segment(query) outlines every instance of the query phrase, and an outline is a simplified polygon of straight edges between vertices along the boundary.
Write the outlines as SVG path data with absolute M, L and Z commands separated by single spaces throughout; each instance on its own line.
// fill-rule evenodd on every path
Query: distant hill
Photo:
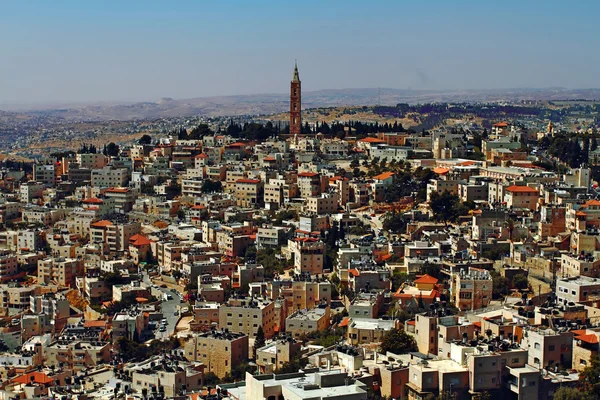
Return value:
M 22 114 L 42 115 L 64 118 L 68 120 L 123 120 L 200 115 L 210 116 L 274 114 L 286 111 L 289 107 L 288 94 L 257 94 L 253 95 L 206 97 L 179 100 L 166 97 L 154 102 L 138 102 L 134 103 L 110 102 L 91 104 L 69 104 L 34 106 L 12 105 L 0 105 L 0 109 L 12 111 L 18 110 Z M 555 88 L 533 89 L 451 90 L 444 91 L 428 90 L 408 90 L 381 88 L 357 88 L 359 89 L 322 90 L 303 93 L 303 108 L 373 105 L 394 105 L 399 103 L 460 102 L 516 101 L 523 100 L 600 100 L 600 89 L 575 89 Z

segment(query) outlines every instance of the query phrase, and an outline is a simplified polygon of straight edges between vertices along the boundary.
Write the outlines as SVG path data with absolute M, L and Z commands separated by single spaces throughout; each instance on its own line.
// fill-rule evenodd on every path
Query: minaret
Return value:
M 291 79 L 290 106 L 290 135 L 296 135 L 301 134 L 302 123 L 301 110 L 301 83 L 298 72 L 297 63 L 295 65 L 292 81 Z

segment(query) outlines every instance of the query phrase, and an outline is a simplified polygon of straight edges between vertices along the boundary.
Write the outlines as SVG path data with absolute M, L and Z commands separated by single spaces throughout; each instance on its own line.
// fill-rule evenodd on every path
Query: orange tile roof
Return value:
M 503 121 L 504 122 L 499 122 L 494 124 L 493 126 L 496 127 L 507 127 L 508 125 L 508 123 Z
M 385 140 L 380 139 L 372 137 L 368 137 L 366 138 L 365 138 L 358 140 L 358 142 L 367 143 L 386 143 Z
M 241 142 L 236 142 L 231 144 L 230 143 L 229 147 L 241 147 L 246 146 L 246 144 Z
M 392 172 L 385 172 L 383 173 L 373 177 L 373 179 L 378 180 L 384 180 L 388 179 L 393 176 L 396 175 Z
M 90 328 L 94 327 L 105 328 L 107 324 L 107 322 L 103 320 L 94 320 L 90 321 L 85 321 L 84 326 L 86 328 Z
M 458 164 L 460 166 L 468 166 L 476 164 L 476 162 L 471 160 L 467 161 L 465 161 Z
M 415 283 L 432 284 L 436 284 L 438 281 L 438 279 L 427 274 L 426 274 L 415 280 Z
M 577 340 L 580 340 L 587 343 L 592 344 L 597 344 L 600 342 L 595 334 L 588 334 L 584 335 L 578 336 L 573 337 Z
M 82 201 L 83 203 L 92 204 L 99 204 L 103 203 L 103 200 L 96 198 L 87 198 Z
M 416 321 L 415 320 L 411 320 L 406 323 L 409 325 L 416 325 Z
M 129 242 L 131 245 L 136 246 L 140 246 L 149 245 L 153 242 L 146 237 L 140 234 L 136 234 L 132 236 L 131 235 Z
M 106 220 L 102 220 L 91 224 L 92 227 L 104 228 L 109 226 L 113 226 L 113 223 L 110 221 Z
M 319 175 L 318 173 L 310 172 L 303 172 L 298 174 L 298 177 L 313 177 Z
M 113 193 L 125 193 L 129 192 L 129 189 L 127 188 L 110 188 L 106 190 L 106 192 Z
M 528 186 L 521 186 L 513 185 L 506 188 L 506 191 L 513 193 L 538 193 L 538 190 Z
M 594 199 L 592 200 L 588 200 L 585 204 L 584 202 L 584 206 L 600 206 L 600 201 L 598 200 L 594 200 Z
M 201 210 L 206 208 L 206 206 L 202 205 L 196 205 L 191 207 L 192 210 Z
M 349 317 L 345 317 L 339 324 L 338 326 L 340 327 L 344 327 L 348 326 L 349 322 Z
M 260 182 L 260 180 L 256 179 L 239 179 L 235 182 L 237 183 L 248 184 L 256 184 Z
M 434 173 L 439 174 L 441 175 L 446 174 L 450 171 L 448 168 L 436 167 L 438 168 L 434 168 L 433 171 Z
M 208 155 L 203 153 L 196 155 L 195 158 L 203 159 L 208 158 Z
M 31 381 L 32 376 L 34 382 L 40 384 L 51 384 L 55 380 L 49 377 L 44 373 L 40 372 L 32 372 L 17 377 L 12 381 L 21 384 L 29 384 Z
M 271 156 L 268 156 L 264 158 L 264 161 L 276 161 L 276 158 Z
M 355 277 L 360 276 L 360 271 L 359 271 L 356 269 L 351 269 L 347 271 L 350 273 L 348 274 L 355 276 Z

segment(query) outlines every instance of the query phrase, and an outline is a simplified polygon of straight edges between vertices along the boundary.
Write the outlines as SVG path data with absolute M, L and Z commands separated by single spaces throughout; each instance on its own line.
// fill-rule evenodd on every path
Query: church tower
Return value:
M 290 135 L 297 135 L 301 134 L 302 129 L 301 106 L 301 83 L 298 71 L 297 62 L 294 69 L 293 77 L 291 81 L 290 104 Z

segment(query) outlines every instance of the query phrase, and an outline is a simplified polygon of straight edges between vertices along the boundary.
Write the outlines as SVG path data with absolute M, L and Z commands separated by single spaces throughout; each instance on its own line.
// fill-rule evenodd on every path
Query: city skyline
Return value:
M 583 2 L 574 7 L 558 2 L 546 2 L 542 8 L 534 4 L 508 2 L 498 6 L 473 2 L 416 4 L 403 2 L 394 4 L 349 2 L 282 4 L 263 1 L 250 4 L 235 2 L 224 5 L 179 2 L 176 7 L 162 3 L 118 2 L 76 4 L 66 1 L 59 4 L 49 3 L 24 4 L 15 2 L 5 3 L 0 22 L 0 34 L 11 39 L 0 44 L 0 51 L 4 55 L 0 73 L 5 78 L 0 93 L 0 104 L 26 104 L 47 102 L 155 101 L 163 97 L 185 98 L 286 92 L 290 65 L 297 59 L 306 82 L 304 91 L 375 87 L 436 90 L 557 87 L 578 88 L 600 87 L 600 80 L 594 70 L 600 56 L 589 51 L 597 34 L 594 18 L 600 6 L 591 2 Z

